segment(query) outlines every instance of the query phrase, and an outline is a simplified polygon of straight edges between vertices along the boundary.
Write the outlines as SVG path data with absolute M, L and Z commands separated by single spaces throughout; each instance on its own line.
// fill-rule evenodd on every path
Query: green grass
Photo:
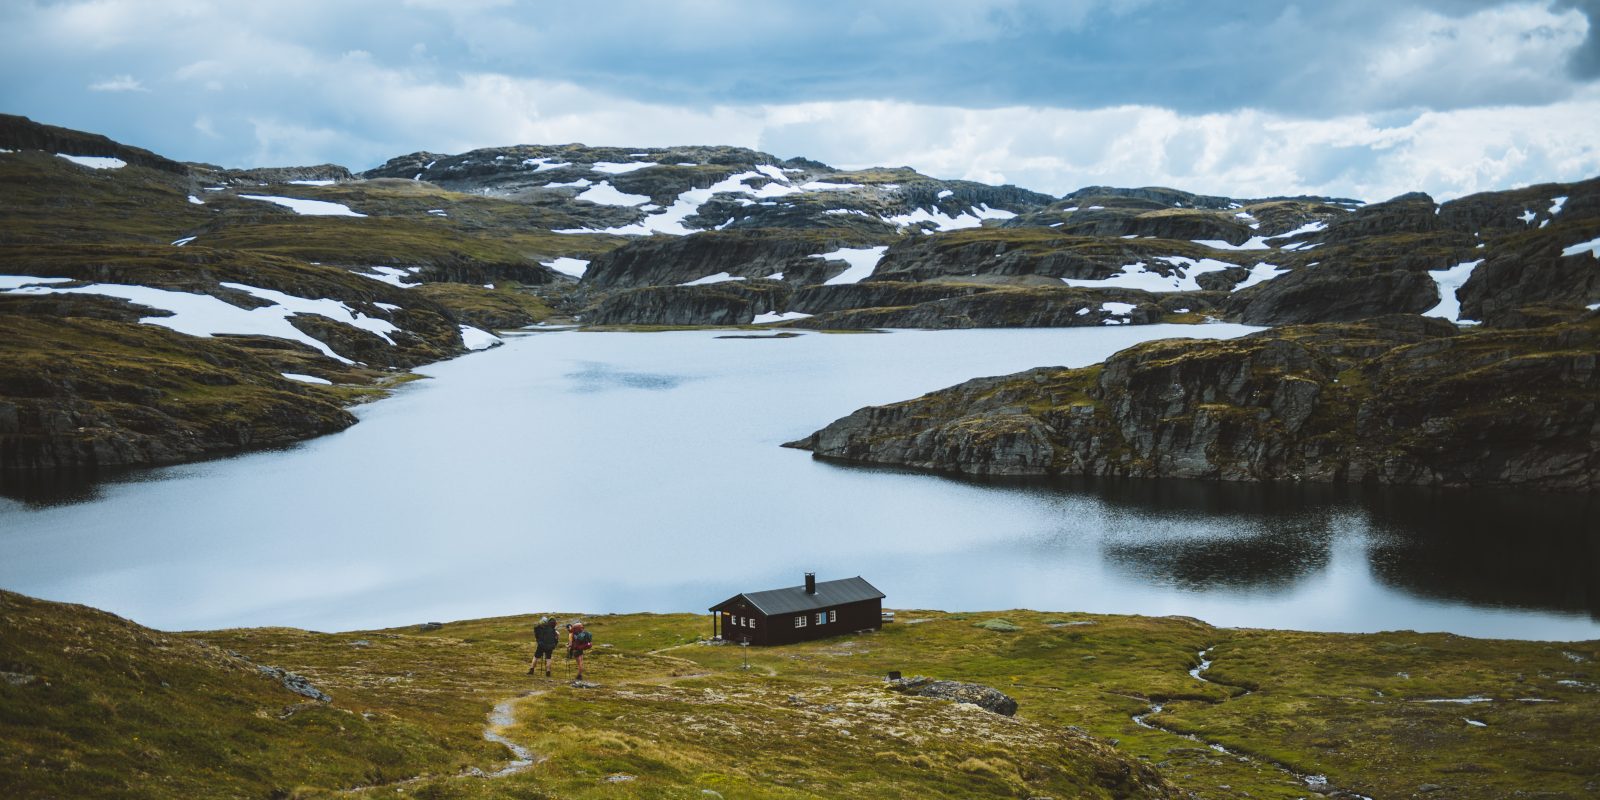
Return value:
M 163 634 L 84 609 L 0 594 L 0 671 L 32 678 L 0 684 L 0 780 L 14 796 L 333 796 L 341 789 L 379 783 L 360 794 L 446 798 L 545 797 L 756 797 L 760 798 L 1001 796 L 1303 798 L 1307 789 L 1279 763 L 1375 797 L 1410 796 L 1422 782 L 1445 786 L 1454 798 L 1496 798 L 1533 786 L 1561 798 L 1592 794 L 1600 743 L 1587 734 L 1600 719 L 1600 693 L 1586 688 L 1600 644 L 1497 641 L 1408 632 L 1354 635 L 1218 629 L 1195 620 L 1009 610 L 974 614 L 904 609 L 883 630 L 776 648 L 707 647 L 708 620 L 702 615 L 604 615 L 586 618 L 599 646 L 589 656 L 590 689 L 526 674 L 534 615 L 454 622 L 427 633 L 415 628 L 329 634 L 278 628 Z M 889 670 L 994 686 L 1019 700 L 1016 718 L 886 691 L 881 679 Z M 499 732 L 536 754 L 536 766 L 498 778 L 477 777 L 507 764 L 510 752 L 481 738 L 495 705 L 510 704 L 513 721 Z M 307 703 L 228 655 L 301 673 L 334 698 L 329 705 Z M 1200 741 L 1133 723 L 1155 701 L 1166 705 L 1151 721 Z M 1214 663 L 1203 682 L 1188 675 L 1204 648 Z M 1418 702 L 1475 695 L 1493 700 L 1468 706 Z M 1212 742 L 1246 756 L 1220 756 Z

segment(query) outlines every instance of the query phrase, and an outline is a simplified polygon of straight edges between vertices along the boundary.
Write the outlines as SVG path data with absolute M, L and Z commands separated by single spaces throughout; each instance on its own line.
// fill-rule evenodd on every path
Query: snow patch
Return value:
M 190 236 L 176 240 L 171 243 L 173 246 L 182 247 L 194 241 L 199 237 L 195 236 Z
M 1272 249 L 1265 242 L 1266 237 L 1257 236 L 1240 245 L 1234 245 L 1222 240 L 1190 240 L 1194 243 L 1220 250 L 1257 250 Z
M 188 200 L 191 204 L 195 204 L 204 205 L 204 201 L 197 196 L 192 194 L 188 196 Z
M 907 214 L 883 217 L 884 221 L 902 227 L 931 223 L 940 232 L 969 228 L 980 227 L 985 219 L 1011 219 L 1017 215 L 1013 212 L 997 209 L 992 209 L 986 204 L 972 207 L 956 216 L 952 216 L 938 209 L 919 208 Z
M 591 170 L 608 174 L 621 174 L 649 167 L 660 166 L 658 162 L 634 161 L 632 162 L 596 162 L 591 165 Z
M 808 318 L 813 315 L 800 312 L 783 312 L 781 313 L 768 313 L 756 315 L 753 320 L 752 324 L 764 324 Z
M 1251 272 L 1245 280 L 1233 287 L 1232 292 L 1237 292 L 1272 279 L 1287 273 L 1290 270 L 1265 262 L 1259 262 L 1251 268 Z
M 458 325 L 463 344 L 470 351 L 482 350 L 503 344 L 503 340 L 488 332 L 469 325 Z
M 945 189 L 937 193 L 936 199 L 943 199 L 947 197 L 953 196 L 954 192 L 951 190 Z
M 84 167 L 95 169 L 119 169 L 128 165 L 123 159 L 112 157 L 81 156 L 57 153 L 57 156 Z
M 829 260 L 844 260 L 850 265 L 845 271 L 825 281 L 824 285 L 854 284 L 859 282 L 872 274 L 887 249 L 887 245 L 868 248 L 843 248 L 826 253 L 816 254 L 811 257 Z
M 1531 224 L 1537 216 L 1535 212 L 1531 210 L 1525 209 L 1524 213 L 1519 218 L 1526 224 Z
M 34 286 L 16 289 L 12 293 L 33 295 L 56 294 L 86 294 L 116 297 L 143 306 L 169 312 L 170 316 L 143 317 L 139 322 L 159 326 L 192 336 L 209 337 L 221 334 L 261 335 L 301 342 L 342 363 L 354 363 L 335 352 L 326 344 L 294 327 L 289 320 L 295 314 L 316 314 L 340 323 L 367 330 L 393 344 L 387 333 L 400 331 L 393 323 L 369 317 L 336 300 L 304 298 L 236 283 L 221 283 L 223 287 L 238 290 L 268 301 L 270 305 L 252 309 L 244 309 L 207 294 L 172 291 L 132 285 L 100 284 L 69 288 Z
M 383 310 L 392 312 L 401 310 L 401 306 L 393 304 L 380 302 L 375 302 L 373 305 Z
M 544 188 L 565 188 L 574 187 L 579 188 L 592 186 L 593 182 L 584 178 L 580 178 L 575 180 L 567 182 L 553 182 L 544 185 Z
M 650 197 L 622 192 L 616 189 L 608 182 L 602 182 L 577 195 L 576 199 L 598 204 L 621 206 L 636 206 L 650 202 Z
M 1592 240 L 1567 247 L 1562 250 L 1562 256 L 1570 256 L 1579 255 L 1586 252 L 1594 256 L 1595 258 L 1600 259 L 1600 237 Z
M 570 162 L 560 162 L 548 157 L 524 159 L 520 164 L 525 167 L 534 167 L 534 173 L 562 168 L 571 166 Z
M 1561 213 L 1565 203 L 1568 199 L 1568 196 L 1557 196 L 1552 199 L 1552 204 L 1548 210 L 1548 213 L 1553 216 Z
M 406 280 L 412 272 L 404 269 L 386 266 L 372 266 L 369 273 L 353 273 L 358 275 L 392 285 L 401 288 L 409 288 L 420 285 L 420 282 Z
M 1238 265 L 1207 258 L 1198 260 L 1175 256 L 1155 257 L 1181 269 L 1175 275 L 1166 275 L 1148 270 L 1145 262 L 1123 265 L 1121 273 L 1104 279 L 1061 279 L 1068 286 L 1087 288 L 1120 288 L 1137 289 L 1154 292 L 1180 292 L 1197 291 L 1201 289 L 1195 279 L 1200 274 L 1225 270 Z
M 16 289 L 28 286 L 71 282 L 75 279 L 67 278 L 45 278 L 30 276 L 0 275 L 0 291 Z
M 840 191 L 854 189 L 863 188 L 863 184 L 849 183 L 836 183 L 817 181 L 812 181 L 801 185 L 800 189 L 806 191 Z
M 256 195 L 237 195 L 242 199 L 268 202 L 288 208 L 300 215 L 366 217 L 367 215 L 352 211 L 348 206 L 338 203 L 287 197 Z
M 715 274 L 706 276 L 691 281 L 678 284 L 680 286 L 695 286 L 712 284 L 731 281 L 744 281 L 748 279 L 741 276 L 733 276 L 727 272 L 720 272 Z
M 310 384 L 323 385 L 332 385 L 332 381 L 318 377 L 304 374 L 284 372 L 280 374 L 287 379 Z
M 568 257 L 560 257 L 550 262 L 541 262 L 542 265 L 563 274 L 580 279 L 585 273 L 590 261 Z
M 1135 308 L 1135 304 L 1116 302 L 1104 302 L 1101 306 L 1101 310 L 1106 313 L 1115 316 L 1124 316 L 1131 313 Z
M 1423 313 L 1424 316 L 1439 317 L 1462 324 L 1476 324 L 1471 321 L 1459 320 L 1460 308 L 1457 291 L 1469 278 L 1475 268 L 1483 259 L 1462 263 L 1444 270 L 1432 270 L 1428 273 L 1436 282 L 1440 297 L 1439 303 L 1433 308 Z
M 286 182 L 290 184 L 310 186 L 325 186 L 335 184 L 336 180 L 293 180 Z

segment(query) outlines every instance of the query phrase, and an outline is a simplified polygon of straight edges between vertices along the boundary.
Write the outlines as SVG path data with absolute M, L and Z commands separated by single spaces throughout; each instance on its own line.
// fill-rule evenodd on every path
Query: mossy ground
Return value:
M 972 614 L 906 610 L 882 630 L 774 649 L 705 645 L 710 623 L 701 615 L 619 615 L 588 618 L 599 645 L 589 658 L 590 689 L 566 684 L 571 665 L 558 660 L 553 680 L 527 674 L 533 616 L 454 622 L 427 633 L 415 628 L 329 634 L 278 628 L 162 635 L 93 611 L 6 595 L 0 670 L 24 680 L 0 682 L 0 780 L 14 796 L 325 796 L 514 797 L 731 797 L 1111 797 L 1292 798 L 1308 796 L 1307 785 L 1280 765 L 1374 797 L 1409 797 L 1424 783 L 1441 787 L 1453 798 L 1500 798 L 1521 790 L 1551 798 L 1593 796 L 1600 773 L 1600 693 L 1593 674 L 1600 644 L 1478 640 L 1411 632 L 1353 635 L 1219 629 L 1195 620 L 1007 610 Z M 889 670 L 992 685 L 1019 699 L 1016 719 L 885 691 L 880 680 Z M 334 698 L 330 705 L 306 703 L 226 654 L 301 673 Z M 512 721 L 498 732 L 535 754 L 535 765 L 507 776 L 481 777 L 509 763 L 512 753 L 482 737 L 494 706 L 509 707 Z M 1201 680 L 1190 675 L 1203 649 L 1214 663 Z M 1158 701 L 1166 707 L 1145 728 L 1133 721 Z M 977 627 L 999 617 L 1018 631 Z M 1424 702 L 1486 697 L 1472 704 Z

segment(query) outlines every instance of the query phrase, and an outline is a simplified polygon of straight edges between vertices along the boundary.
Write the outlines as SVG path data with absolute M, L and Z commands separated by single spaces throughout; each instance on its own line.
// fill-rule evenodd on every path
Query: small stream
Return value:
M 515 759 L 493 773 L 485 773 L 485 777 L 494 778 L 503 777 L 529 769 L 544 760 L 525 747 L 504 736 L 500 731 L 509 727 L 515 723 L 514 707 L 518 700 L 537 695 L 543 692 L 534 692 L 505 700 L 496 704 L 488 717 L 488 723 L 483 734 L 485 740 L 503 745 L 511 751 Z
M 1146 712 L 1131 717 L 1132 721 L 1141 727 L 1174 735 L 1203 745 L 1217 752 L 1239 760 L 1273 768 L 1291 776 L 1317 793 L 1336 798 L 1348 798 L 1352 800 L 1372 800 L 1372 798 L 1351 791 L 1337 790 L 1329 793 L 1330 787 L 1327 777 L 1323 775 L 1302 773 L 1277 762 L 1232 751 L 1220 744 L 1203 739 L 1196 735 L 1177 731 L 1150 720 L 1151 717 L 1162 712 L 1166 706 L 1160 703 L 1152 703 Z M 1230 690 L 1238 688 L 1212 681 L 1204 676 L 1213 663 L 1209 657 L 1213 647 L 1207 647 L 1197 653 L 1199 664 L 1187 671 L 1191 677 L 1204 683 L 1225 687 Z M 1230 700 L 1250 694 L 1250 689 L 1233 695 Z

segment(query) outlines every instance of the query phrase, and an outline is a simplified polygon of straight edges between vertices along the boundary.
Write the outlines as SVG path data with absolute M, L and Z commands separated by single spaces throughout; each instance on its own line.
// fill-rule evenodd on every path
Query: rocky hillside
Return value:
M 1517 330 L 1462 330 L 1444 320 L 1397 315 L 1358 322 L 1283 327 L 1228 341 L 1167 340 L 1129 348 L 1099 365 L 1081 369 L 1041 368 L 1014 375 L 975 380 L 902 403 L 862 409 L 789 446 L 811 450 L 817 457 L 979 475 L 1108 475 L 1246 480 L 1359 482 L 1593 491 L 1600 487 L 1600 313 L 1591 312 L 1581 321 Z
M 1319 197 L 1225 198 L 1162 188 L 1089 187 L 1058 198 L 1014 187 L 935 179 L 904 167 L 854 170 L 732 147 L 625 148 L 535 145 L 401 156 L 358 176 L 337 165 L 240 169 L 182 163 L 101 137 L 0 114 L 0 324 L 15 332 L 0 347 L 0 471 L 164 463 L 288 441 L 350 424 L 351 417 L 325 410 L 374 396 L 414 366 L 498 343 L 492 332 L 562 315 L 599 325 L 772 325 L 821 329 L 1085 326 L 1229 320 L 1266 325 L 1347 321 L 1405 312 L 1510 329 L 1570 322 L 1600 304 L 1600 179 L 1476 195 L 1441 204 L 1414 194 L 1375 204 Z M 129 358 L 163 336 L 164 366 L 134 368 Z M 39 353 L 38 341 L 70 328 L 74 347 Z M 136 372 L 155 390 L 118 390 Z M 285 398 L 311 398 L 298 419 Z M 160 369 L 185 378 L 156 381 Z
M 587 619 L 598 644 L 588 657 L 588 685 L 527 673 L 533 617 L 524 616 L 331 634 L 276 628 L 166 634 L 90 609 L 0 592 L 0 782 L 9 798 L 347 797 L 351 794 L 459 798 L 739 797 L 743 798 L 928 797 L 1186 798 L 1204 800 L 1441 796 L 1487 800 L 1533 786 L 1552 799 L 1593 795 L 1600 747 L 1590 732 L 1600 707 L 1592 672 L 1600 644 L 1497 641 L 1408 632 L 1353 635 L 1222 629 L 1191 619 L 1006 611 L 1003 615 L 905 611 L 883 629 L 777 648 L 738 648 L 706 643 L 703 615 L 605 614 Z M 884 681 L 889 670 L 906 671 L 903 682 Z

